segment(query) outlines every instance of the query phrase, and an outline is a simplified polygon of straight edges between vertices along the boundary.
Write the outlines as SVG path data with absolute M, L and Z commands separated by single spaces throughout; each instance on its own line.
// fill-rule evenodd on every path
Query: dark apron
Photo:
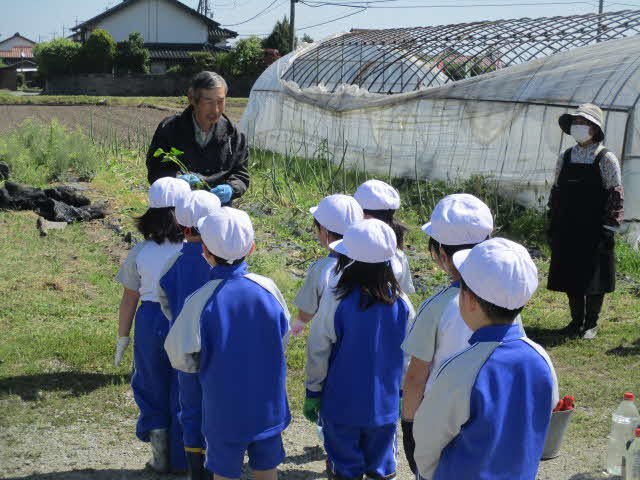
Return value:
M 587 295 L 601 294 L 615 291 L 615 262 L 613 233 L 603 228 L 603 221 L 608 193 L 603 186 L 600 169 L 600 162 L 607 152 L 606 148 L 601 150 L 592 164 L 581 164 L 571 163 L 571 148 L 564 153 L 563 164 L 557 183 L 557 206 L 551 219 L 551 248 L 552 252 L 548 280 L 548 290 Z

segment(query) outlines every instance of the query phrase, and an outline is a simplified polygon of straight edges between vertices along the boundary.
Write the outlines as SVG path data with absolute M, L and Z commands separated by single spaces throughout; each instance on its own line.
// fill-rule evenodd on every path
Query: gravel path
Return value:
M 163 478 L 168 479 L 181 479 L 187 477 L 178 475 L 162 476 L 143 470 L 149 454 L 149 446 L 134 439 L 134 419 L 114 419 L 110 429 L 95 425 L 74 425 L 69 427 L 55 428 L 44 422 L 38 425 L 20 429 L 8 428 L 0 436 L 0 477 L 6 480 L 105 480 L 109 479 L 126 480 L 133 479 L 150 480 Z M 296 417 L 283 436 L 287 456 L 280 468 L 280 479 L 299 480 L 325 479 L 325 456 L 313 427 L 303 419 Z M 599 470 L 600 460 L 604 453 L 604 448 L 596 450 L 582 450 L 579 455 L 572 457 L 565 453 L 556 459 L 542 462 L 538 478 L 542 480 L 592 480 L 606 478 Z M 398 479 L 412 479 L 404 457 L 401 438 L 399 439 Z M 243 479 L 252 478 L 245 472 Z

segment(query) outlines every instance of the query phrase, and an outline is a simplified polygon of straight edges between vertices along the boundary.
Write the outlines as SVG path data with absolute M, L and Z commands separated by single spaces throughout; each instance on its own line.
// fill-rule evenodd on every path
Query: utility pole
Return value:
M 290 9 L 290 45 L 291 51 L 295 51 L 295 4 L 299 1 L 297 0 L 291 0 Z
M 598 11 L 599 15 L 598 22 L 597 37 L 596 41 L 598 44 L 601 40 L 602 27 L 601 24 L 602 21 L 601 16 L 603 14 L 604 10 L 604 0 L 599 0 L 599 9 Z

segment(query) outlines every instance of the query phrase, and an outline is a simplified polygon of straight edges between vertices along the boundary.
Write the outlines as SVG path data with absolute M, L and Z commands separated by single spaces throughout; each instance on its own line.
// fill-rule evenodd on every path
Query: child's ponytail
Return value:
M 344 255 L 340 255 L 336 269 L 337 273 L 342 272 L 334 291 L 338 299 L 342 300 L 357 288 L 360 292 L 360 308 L 366 309 L 378 302 L 393 305 L 402 292 L 394 274 L 390 262 L 376 263 L 354 262 Z
M 135 219 L 136 226 L 138 230 L 143 236 L 145 240 L 153 241 L 158 244 L 162 244 L 166 241 L 173 243 L 178 243 L 183 241 L 184 235 L 176 220 L 174 207 L 167 207 L 165 208 L 148 208 L 146 212 L 141 216 Z

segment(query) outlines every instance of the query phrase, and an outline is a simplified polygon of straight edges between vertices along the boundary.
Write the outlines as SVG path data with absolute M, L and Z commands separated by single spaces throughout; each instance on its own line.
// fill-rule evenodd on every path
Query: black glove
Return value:
M 401 420 L 401 426 L 403 434 L 403 444 L 406 458 L 408 463 L 411 470 L 414 475 L 417 473 L 417 468 L 416 463 L 414 457 L 415 446 L 415 442 L 413 434 L 413 421 L 405 420 Z

